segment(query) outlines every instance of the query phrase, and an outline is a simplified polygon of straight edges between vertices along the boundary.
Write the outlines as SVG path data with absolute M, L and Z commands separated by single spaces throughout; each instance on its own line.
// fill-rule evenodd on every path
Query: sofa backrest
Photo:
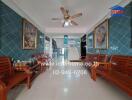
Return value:
M 108 55 L 104 54 L 99 54 L 98 57 L 98 62 L 107 62 L 108 60 Z
M 94 61 L 98 61 L 98 54 L 87 54 L 86 58 L 85 59 L 86 62 L 90 62 L 93 63 Z
M 128 75 L 132 77 L 132 56 L 130 57 L 129 58 L 127 62 L 126 69 L 127 76 Z
M 13 70 L 10 59 L 9 57 L 0 57 L 0 76 L 4 75 L 5 73 L 11 75 L 13 74 Z
M 129 73 L 128 68 L 128 66 L 131 64 L 129 63 L 131 59 L 130 60 L 129 56 L 116 55 L 112 55 L 110 61 L 112 64 L 111 68 L 113 69 L 111 70 L 117 71 L 124 74 L 128 74 Z

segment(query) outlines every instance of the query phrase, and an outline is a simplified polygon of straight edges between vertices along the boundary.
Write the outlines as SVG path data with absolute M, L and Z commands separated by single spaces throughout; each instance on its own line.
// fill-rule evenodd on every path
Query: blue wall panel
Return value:
M 44 50 L 44 38 L 40 38 L 40 35 L 44 37 L 44 34 L 42 32 L 38 31 L 38 40 L 37 49 L 33 50 L 23 50 L 22 47 L 22 17 L 20 16 L 11 9 L 5 5 L 5 4 L 0 1 L 0 55 L 4 55 L 12 57 L 15 59 L 25 60 L 30 58 L 32 54 L 38 53 L 41 52 L 45 51 Z
M 88 48 L 87 52 L 90 53 L 96 53 L 109 54 L 113 54 L 128 55 L 132 55 L 132 49 L 130 45 L 131 45 L 131 33 L 132 35 L 131 28 L 132 28 L 131 23 L 132 18 L 131 14 L 132 10 L 131 12 L 132 8 L 132 3 L 131 3 L 125 7 L 125 16 L 117 17 L 118 16 L 114 17 L 111 17 L 109 20 L 109 49 L 105 50 L 100 50 Z

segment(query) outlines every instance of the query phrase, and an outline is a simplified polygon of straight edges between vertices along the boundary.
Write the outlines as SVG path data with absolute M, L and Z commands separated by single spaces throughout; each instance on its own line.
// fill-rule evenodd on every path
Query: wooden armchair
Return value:
M 24 69 L 23 71 L 15 70 L 15 69 L 12 65 L 9 57 L 0 57 L 0 100 L 7 100 L 7 94 L 9 90 L 21 82 L 25 80 L 27 80 L 27 87 L 30 88 L 31 84 L 30 86 L 30 81 L 31 73 L 27 73 L 29 72 L 28 69 Z
M 108 71 L 106 72 L 110 71 L 111 67 L 111 63 L 109 62 L 94 62 L 94 63 L 91 68 L 91 78 L 96 81 L 97 75 L 97 70 L 100 66 L 100 69 L 102 69 L 106 71 Z M 103 67 L 104 68 L 102 68 L 102 67 Z
M 89 63 L 90 66 L 84 66 L 87 67 L 90 71 L 91 72 L 93 66 L 96 66 L 95 65 L 96 63 L 94 62 L 107 62 L 108 58 L 108 56 L 104 54 L 87 54 L 86 59 L 85 58 L 84 63 Z M 90 65 L 94 65 L 92 66 Z
M 132 96 L 132 57 L 126 56 L 117 55 L 113 55 L 110 60 L 110 62 L 96 62 L 93 64 L 91 72 L 92 72 L 91 74 L 91 78 L 94 80 L 96 80 L 97 76 L 97 74 L 99 75 L 113 84 L 117 86 L 124 91 L 130 96 Z

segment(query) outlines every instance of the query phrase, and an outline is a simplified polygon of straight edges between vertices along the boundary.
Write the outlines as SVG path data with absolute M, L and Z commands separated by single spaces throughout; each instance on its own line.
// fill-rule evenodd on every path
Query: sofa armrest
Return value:
M 0 95 L 1 97 L 1 93 L 2 93 L 6 91 L 6 87 L 5 83 L 1 80 L 0 81 Z
M 6 87 L 5 83 L 1 80 L 0 81 L 0 91 L 2 88 L 6 88 Z
M 111 67 L 111 63 L 109 62 L 94 62 L 93 67 L 97 68 L 101 66 L 98 65 L 103 65 L 109 67 L 110 68 Z
M 97 68 L 101 67 L 99 66 L 101 65 L 105 65 L 102 67 L 106 67 L 108 71 L 111 70 L 111 63 L 109 62 L 94 62 L 94 63 L 91 68 L 91 78 L 96 81 L 97 76 L 96 73 Z
M 4 84 L 5 83 L 0 80 L 0 100 L 6 100 L 6 96 L 7 92 L 6 89 L 6 85 Z

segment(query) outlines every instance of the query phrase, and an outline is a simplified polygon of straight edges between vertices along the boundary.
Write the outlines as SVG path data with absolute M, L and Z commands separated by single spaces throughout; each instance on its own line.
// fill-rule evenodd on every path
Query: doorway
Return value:
M 84 59 L 86 56 L 86 33 L 85 35 L 81 37 L 81 59 Z

